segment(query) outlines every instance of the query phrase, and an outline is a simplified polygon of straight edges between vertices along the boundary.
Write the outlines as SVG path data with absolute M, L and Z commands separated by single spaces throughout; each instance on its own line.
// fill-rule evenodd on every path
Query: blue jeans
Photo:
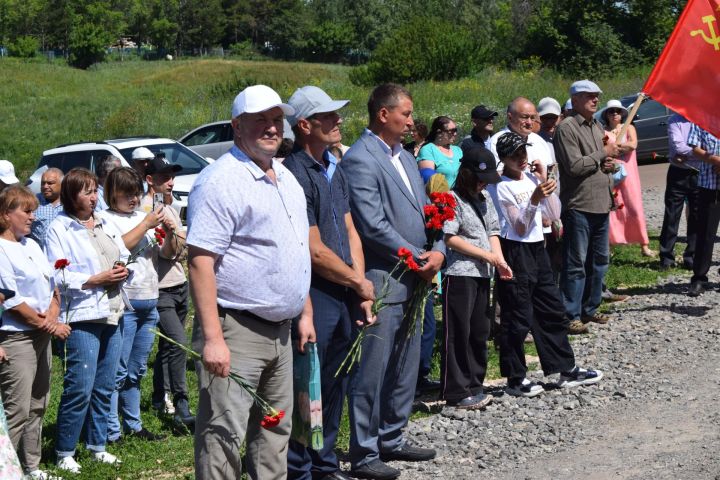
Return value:
M 107 438 L 107 424 L 110 411 L 110 398 L 115 386 L 114 376 L 117 371 L 122 345 L 122 326 L 85 322 L 73 322 L 71 333 L 66 341 L 66 359 L 67 369 L 64 376 L 64 387 L 58 409 L 56 450 L 58 458 L 73 456 L 84 425 L 87 449 L 97 452 L 104 451 Z
M 140 383 L 147 369 L 147 360 L 155 338 L 150 329 L 155 328 L 159 318 L 157 310 L 157 299 L 149 300 L 130 300 L 131 305 L 135 311 L 125 310 L 123 317 L 123 327 L 122 352 L 115 378 L 116 382 L 115 389 L 112 395 L 111 408 L 108 424 L 108 439 L 114 441 L 121 437 L 119 415 L 123 417 L 123 431 L 128 432 L 136 432 L 142 429 L 140 414 Z
M 569 209 L 563 212 L 562 217 L 564 231 L 563 240 L 563 254 L 564 260 L 561 278 L 561 287 L 565 309 L 569 320 L 575 320 L 594 315 L 602 300 L 602 289 L 604 278 L 609 266 L 609 215 L 589 213 Z

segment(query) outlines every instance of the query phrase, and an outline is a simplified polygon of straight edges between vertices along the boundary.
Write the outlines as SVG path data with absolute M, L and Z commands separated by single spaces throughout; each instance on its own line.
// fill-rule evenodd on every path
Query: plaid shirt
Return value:
M 688 135 L 687 144 L 692 147 L 699 147 L 706 151 L 712 155 L 720 155 L 720 140 L 711 134 L 705 131 L 693 123 Z M 713 166 L 703 161 L 699 168 L 698 187 L 713 190 L 720 190 L 720 176 L 713 171 Z
M 45 203 L 45 199 L 38 195 L 41 204 L 35 212 L 35 219 L 32 224 L 29 237 L 35 240 L 40 246 L 44 248 L 48 227 L 58 214 L 63 211 L 62 203 L 59 203 L 55 206 L 49 203 Z

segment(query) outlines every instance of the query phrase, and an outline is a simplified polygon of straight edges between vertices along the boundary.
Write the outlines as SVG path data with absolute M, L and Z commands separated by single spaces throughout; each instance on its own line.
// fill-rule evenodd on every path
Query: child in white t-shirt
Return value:
M 552 270 L 544 245 L 543 226 L 543 211 L 549 210 L 548 202 L 557 201 L 557 196 L 551 196 L 556 187 L 555 180 L 546 180 L 544 167 L 537 164 L 535 173 L 526 173 L 527 161 L 526 142 L 519 134 L 508 132 L 499 138 L 497 144 L 498 155 L 504 164 L 503 175 L 497 187 L 499 210 L 504 218 L 500 238 L 503 254 L 514 275 L 512 279 L 498 279 L 498 294 L 501 311 L 501 329 L 497 339 L 500 349 L 500 362 L 501 374 L 509 379 L 506 393 L 516 396 L 533 397 L 544 392 L 543 387 L 526 379 L 527 368 L 524 353 L 524 341 L 528 332 L 532 332 L 544 375 L 560 373 L 559 386 L 570 387 L 598 383 L 603 375 L 601 371 L 577 368 L 567 334 L 568 322 L 560 292 L 554 281 Z

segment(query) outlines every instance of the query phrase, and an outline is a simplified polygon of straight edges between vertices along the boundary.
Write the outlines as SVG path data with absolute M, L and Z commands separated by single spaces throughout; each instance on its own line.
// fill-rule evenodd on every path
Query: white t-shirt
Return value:
M 0 330 L 7 331 L 26 331 L 34 329 L 9 310 L 23 303 L 39 313 L 47 311 L 51 302 L 54 288 L 53 269 L 42 250 L 36 242 L 28 238 L 23 238 L 19 243 L 0 238 L 0 287 L 16 291 L 16 296 L 3 302 L 5 311 L 2 315 L 2 323 Z
M 540 205 L 531 205 L 530 199 L 539 182 L 532 174 L 524 173 L 520 180 L 514 180 L 505 176 L 501 176 L 501 182 L 497 184 L 496 192 L 498 199 L 498 207 L 504 220 L 501 226 L 501 237 L 520 242 L 540 242 L 544 240 L 542 222 L 542 217 Z
M 153 263 L 153 255 L 158 246 L 147 246 L 154 238 L 154 230 L 150 230 L 130 252 L 134 257 L 141 249 L 145 248 L 135 262 L 128 265 L 131 274 L 123 285 L 129 299 L 134 300 L 144 300 L 157 299 L 159 295 L 158 286 L 158 275 Z M 109 222 L 113 223 L 123 235 L 131 230 L 144 220 L 146 214 L 138 211 L 130 213 L 121 213 L 107 209 L 105 215 Z

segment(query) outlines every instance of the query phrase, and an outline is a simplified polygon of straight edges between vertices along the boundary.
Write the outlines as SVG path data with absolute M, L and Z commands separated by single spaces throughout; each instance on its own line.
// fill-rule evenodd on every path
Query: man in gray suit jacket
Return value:
M 426 242 L 423 208 L 427 201 L 424 186 L 413 157 L 401 147 L 401 140 L 413 125 L 412 112 L 413 106 L 411 94 L 400 85 L 384 84 L 373 89 L 368 102 L 370 125 L 344 157 L 341 166 L 348 179 L 352 216 L 363 243 L 366 263 L 366 277 L 373 282 L 376 292 L 380 292 L 383 282 L 398 261 L 397 251 L 401 247 L 408 248 L 423 266 L 418 274 L 407 272 L 400 281 L 391 281 L 390 293 L 385 302 L 388 306 L 379 313 L 371 335 L 365 337 L 361 358 L 351 381 L 349 400 L 351 438 L 350 449 L 353 476 L 358 478 L 385 479 L 398 478 L 400 471 L 383 463 L 390 460 L 419 461 L 435 458 L 435 450 L 415 446 L 405 439 L 402 431 L 408 421 L 414 397 L 419 362 L 420 338 L 419 330 L 408 337 L 408 320 L 404 318 L 410 297 L 418 281 L 429 282 L 442 266 L 445 256 L 444 244 L 438 242 L 429 253 L 422 250 Z

